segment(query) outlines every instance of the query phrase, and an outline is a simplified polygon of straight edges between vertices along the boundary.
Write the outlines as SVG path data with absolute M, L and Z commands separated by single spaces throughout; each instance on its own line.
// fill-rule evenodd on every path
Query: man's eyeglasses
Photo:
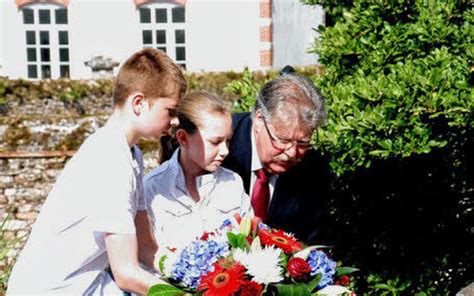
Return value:
M 279 149 L 280 150 L 288 150 L 295 146 L 299 150 L 303 150 L 305 151 L 311 149 L 312 147 L 311 143 L 309 142 L 291 141 L 293 140 L 282 139 L 279 137 L 275 135 L 274 136 L 268 127 L 268 126 L 264 116 L 262 115 L 263 122 L 266 130 L 275 148 Z

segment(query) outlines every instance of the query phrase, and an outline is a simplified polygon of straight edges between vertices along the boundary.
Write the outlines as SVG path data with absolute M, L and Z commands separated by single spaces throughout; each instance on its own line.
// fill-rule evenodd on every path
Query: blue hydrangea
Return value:
M 213 265 L 219 258 L 227 256 L 229 253 L 229 245 L 225 242 L 217 242 L 213 240 L 204 241 L 202 240 L 193 241 L 193 242 L 185 248 L 182 251 L 177 262 L 173 265 L 172 277 L 180 282 L 185 286 L 191 288 L 197 288 L 200 282 L 200 278 L 208 272 L 214 270 Z
M 317 274 L 321 274 L 322 276 L 318 286 L 319 289 L 323 288 L 328 285 L 333 283 L 333 277 L 336 271 L 336 262 L 328 258 L 328 256 L 322 251 L 316 249 L 311 251 L 307 259 L 307 263 L 308 263 L 311 269 L 310 276 L 314 276 Z

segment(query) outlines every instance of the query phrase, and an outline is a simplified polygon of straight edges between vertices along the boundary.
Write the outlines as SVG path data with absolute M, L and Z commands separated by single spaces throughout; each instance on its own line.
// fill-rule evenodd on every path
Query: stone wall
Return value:
M 108 114 L 112 111 L 112 106 L 113 80 L 86 81 L 56 80 L 25 81 L 21 80 L 5 80 L 0 78 L 0 114 L 4 117 L 33 117 L 37 116 L 47 118 L 54 116 L 70 117 L 87 115 Z
M 109 114 L 112 110 L 111 104 L 112 102 L 112 98 L 105 96 L 92 96 L 84 98 L 79 98 L 73 101 L 63 101 L 58 98 L 28 99 L 27 102 L 17 99 L 11 100 L 7 100 L 5 105 L 3 106 L 4 110 L 4 115 L 17 117 L 19 116 L 32 117 L 37 116 L 44 117 L 44 115 L 48 114 L 52 116 L 57 115 L 70 117 L 79 116 L 87 114 Z
M 15 244 L 13 251 L 9 253 L 4 264 L 11 264 L 12 260 L 25 241 L 29 233 L 31 226 L 35 220 L 44 200 L 56 178 L 66 162 L 68 158 L 67 156 L 59 157 L 4 157 L 0 158 L 0 221 L 3 221 L 9 215 L 7 222 L 3 228 L 6 230 L 4 240 L 12 242 L 17 238 L 22 240 Z

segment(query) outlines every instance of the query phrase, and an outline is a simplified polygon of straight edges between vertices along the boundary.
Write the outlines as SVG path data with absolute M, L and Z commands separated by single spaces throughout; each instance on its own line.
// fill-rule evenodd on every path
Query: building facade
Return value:
M 324 23 L 324 13 L 320 7 L 304 6 L 297 0 L 104 0 L 100 1 L 84 0 L 0 0 L 0 75 L 11 78 L 38 79 L 59 78 L 86 79 L 116 75 L 119 64 L 139 48 L 152 47 L 164 50 L 174 60 L 188 71 L 241 71 L 246 67 L 252 70 L 263 70 L 280 67 L 286 64 L 301 66 L 317 63 L 317 56 L 306 53 L 317 36 L 314 28 Z

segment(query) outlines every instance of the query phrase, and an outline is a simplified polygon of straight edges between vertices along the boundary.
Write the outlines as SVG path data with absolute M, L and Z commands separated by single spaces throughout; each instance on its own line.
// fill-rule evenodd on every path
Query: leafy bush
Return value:
M 325 68 L 325 74 L 314 79 L 328 100 L 328 125 L 318 133 L 319 146 L 331 157 L 331 168 L 339 177 L 333 180 L 333 195 L 329 203 L 332 215 L 331 227 L 335 230 L 329 238 L 339 246 L 344 246 L 345 250 L 338 249 L 355 261 L 351 264 L 362 267 L 361 276 L 367 278 L 366 283 L 359 281 L 359 289 L 370 294 L 390 294 L 423 295 L 455 293 L 472 278 L 474 253 L 463 241 L 472 241 L 471 214 L 473 185 L 472 175 L 473 123 L 473 58 L 474 50 L 472 46 L 474 10 L 469 1 L 399 0 L 371 1 L 356 1 L 306 0 L 322 5 L 334 21 L 330 26 L 318 28 L 322 36 L 315 43 L 314 51 Z
M 313 51 L 318 53 L 320 61 L 325 67 L 325 75 L 317 77 L 317 83 L 328 100 L 328 125 L 319 135 L 322 147 L 333 157 L 332 168 L 339 174 L 364 166 L 369 166 L 373 160 L 394 157 L 408 157 L 415 154 L 427 153 L 459 138 L 472 135 L 474 98 L 472 83 L 472 65 L 474 50 L 472 46 L 474 10 L 467 1 L 437 1 L 433 0 L 401 1 L 355 1 L 345 10 L 341 19 L 332 27 L 319 27 L 321 35 Z M 333 1 L 314 1 L 324 6 L 334 7 Z
M 238 99 L 234 103 L 233 110 L 236 112 L 247 112 L 251 111 L 255 103 L 258 92 L 261 86 L 254 78 L 252 73 L 247 69 L 245 69 L 242 79 L 233 81 L 226 85 L 227 86 L 223 89 L 227 92 L 236 95 Z

